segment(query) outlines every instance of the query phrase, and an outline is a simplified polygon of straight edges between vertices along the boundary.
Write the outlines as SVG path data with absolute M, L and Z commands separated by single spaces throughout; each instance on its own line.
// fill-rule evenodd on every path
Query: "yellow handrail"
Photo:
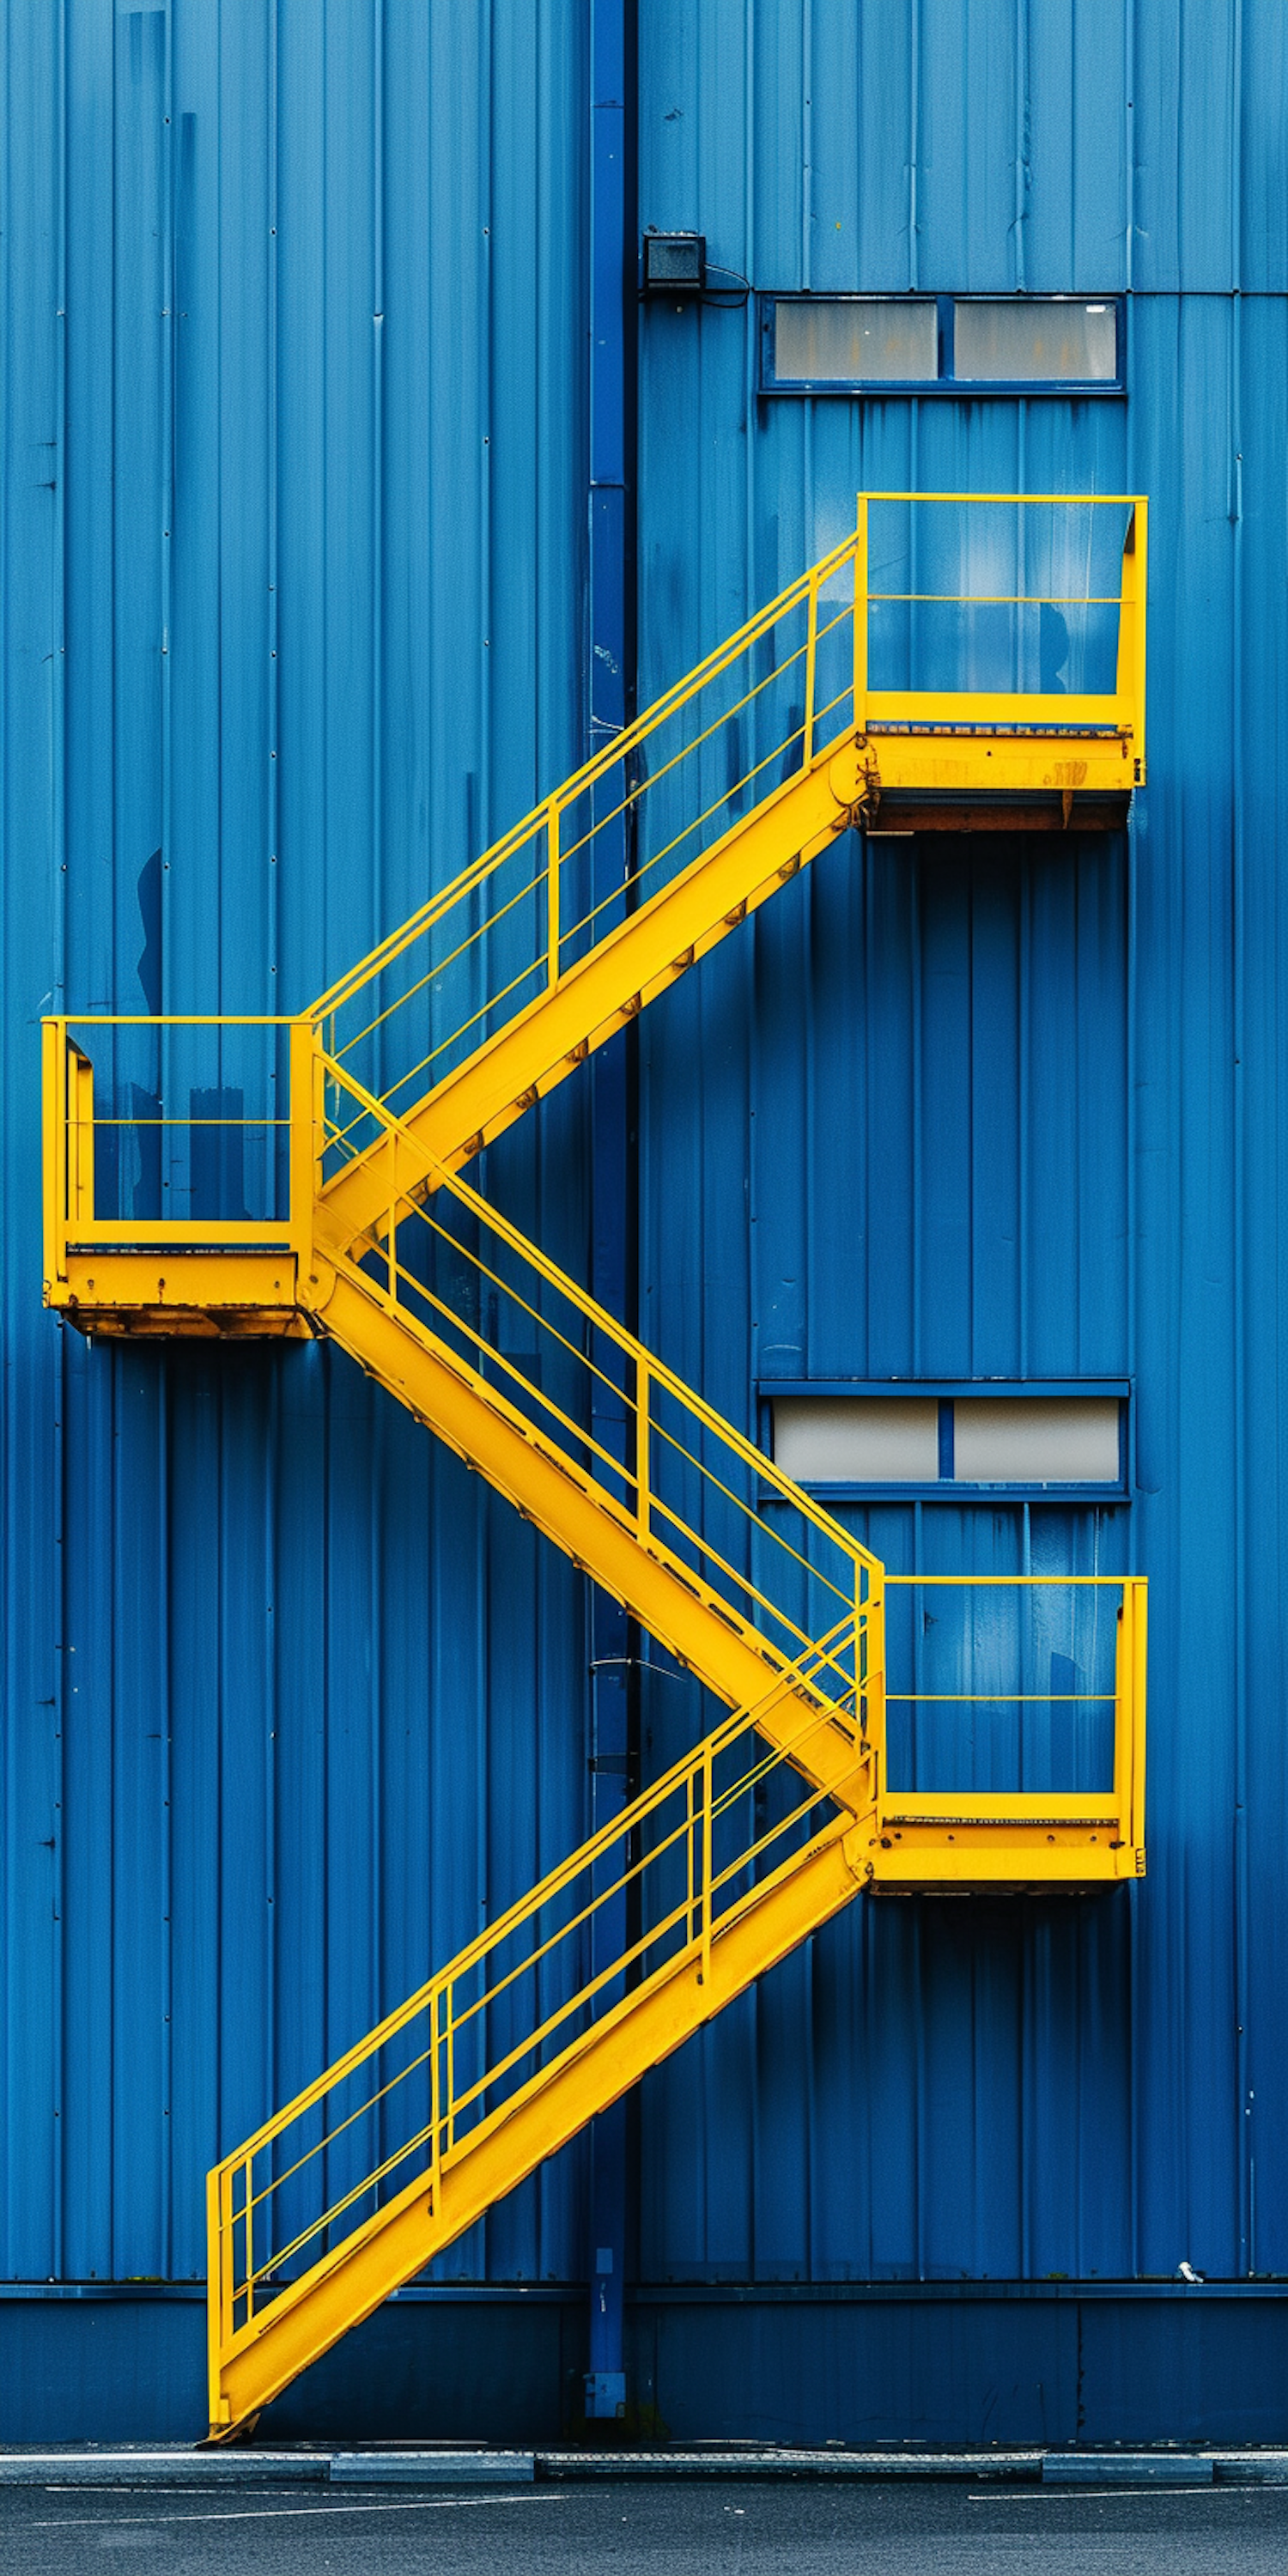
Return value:
M 794 1747 L 816 1721 L 805 1711 L 785 1743 L 765 1753 L 752 1741 L 771 1698 L 780 1705 L 814 1678 L 809 1657 L 766 1690 L 764 1704 L 735 1714 L 456 1953 L 451 1961 L 214 2167 L 210 2180 L 211 2270 L 223 2357 L 254 2325 L 256 2291 L 282 2285 L 283 2269 L 313 2247 L 304 2272 L 326 2259 L 328 2230 L 361 2223 L 360 2203 L 403 2189 L 412 2169 L 436 2177 L 515 2108 L 534 2086 L 578 2053 L 595 2027 L 696 1956 L 709 1959 L 711 1942 L 757 1899 L 766 1877 L 791 1862 L 819 1832 L 819 1811 L 833 1810 L 822 1829 L 831 1839 L 853 1820 L 793 1772 L 783 1811 L 766 1824 L 751 1817 L 775 1779 L 786 1780 Z M 323 2179 L 320 2207 L 274 2228 L 274 2217 L 309 2166 L 324 2176 L 326 2157 L 377 2111 L 387 2123 L 392 2096 L 419 2076 L 422 2095 L 406 2133 L 331 2195 Z M 628 1891 L 646 1885 L 663 1891 L 645 1929 L 616 1949 L 609 1963 L 583 1966 L 589 1925 Z M 520 2033 L 488 2038 L 500 2009 L 522 1984 L 553 1973 L 567 1965 L 566 1991 L 530 2012 Z M 372 2084 L 256 2177 L 266 2153 L 375 2063 Z M 428 2021 L 427 2043 L 390 2071 L 379 2063 L 392 2041 Z M 462 2032 L 485 2058 L 482 2068 L 460 2069 Z M 854 1731 L 856 1765 L 865 1749 Z M 254 2259 L 252 2229 L 264 2250 Z
M 534 1007 L 621 919 L 627 902 L 651 900 L 718 816 L 734 817 L 778 763 L 807 769 L 853 738 L 914 729 L 1121 735 L 1132 743 L 1134 778 L 1142 772 L 1146 504 L 1129 496 L 881 494 L 860 495 L 855 530 L 606 744 L 313 1003 L 308 1014 L 324 1030 L 329 1053 L 344 1061 L 360 1046 L 391 1045 L 399 1016 L 418 1003 L 420 1038 L 395 1062 L 364 1069 L 372 1089 L 392 1104 L 418 1082 L 425 1091 L 516 1016 Z M 1064 607 L 1118 606 L 1120 630 L 1115 687 L 1101 694 L 873 687 L 869 610 L 892 601 L 1016 612 L 1052 604 L 1053 586 L 1002 591 L 997 585 L 931 592 L 870 586 L 871 511 L 925 504 L 943 507 L 1129 511 L 1119 592 L 1061 587 Z M 732 752 L 708 796 L 699 791 L 652 848 L 636 847 L 609 895 L 569 900 L 569 870 L 605 830 L 630 822 L 637 833 L 659 798 L 732 727 Z M 831 617 L 819 614 L 826 594 L 847 574 L 849 588 Z M 458 925 L 444 955 L 434 953 L 431 934 L 448 919 Z M 363 994 L 369 1002 L 360 1024 L 340 1031 L 339 1018 Z M 418 943 L 425 952 L 409 982 L 393 973 Z M 612 777 L 617 786 L 602 811 L 595 791 Z M 747 666 L 730 698 L 721 686 L 741 663 Z M 673 739 L 660 739 L 692 712 L 698 720 Z M 750 752 L 739 728 L 754 722 L 760 731 Z M 459 1003 L 450 999 L 451 978 L 468 978 Z M 567 836 L 564 821 L 579 810 L 582 822 Z M 496 954 L 497 969 L 484 975 L 483 958 Z M 853 646 L 840 651 L 848 624 Z
M 818 1592 L 851 1609 L 881 1572 L 880 1561 L 821 1505 L 464 1181 L 432 1158 L 409 1129 L 333 1059 L 319 1052 L 319 1073 L 328 1089 L 344 1091 L 378 1134 L 388 1165 L 381 1246 L 365 1252 L 367 1287 L 490 1375 L 495 1406 L 539 1429 L 565 1459 L 587 1472 L 602 1507 L 622 1521 L 652 1554 L 684 1575 L 714 1580 L 723 1601 L 740 1594 L 746 1617 L 783 1652 L 815 1651 L 814 1629 L 802 1623 L 790 1596 Z M 403 1229 L 524 1316 L 537 1345 L 528 1366 L 502 1350 L 499 1325 L 490 1332 L 442 1295 L 431 1271 L 398 1249 Z M 609 1387 L 634 1431 L 634 1458 L 620 1459 L 595 1439 L 587 1420 L 577 1420 L 542 1381 L 542 1350 L 568 1361 L 588 1399 L 592 1379 Z M 703 1523 L 709 1510 L 741 1527 L 745 1546 L 777 1568 L 780 1581 L 736 1563 Z M 766 1492 L 789 1505 L 817 1544 L 811 1559 L 781 1525 L 760 1516 Z M 444 1220 L 443 1207 L 459 1209 L 498 1249 L 487 1260 Z M 626 1367 L 619 1385 L 592 1356 L 596 1337 L 618 1353 Z M 698 1520 L 682 1508 L 675 1489 L 695 1480 L 706 1507 Z M 345 1258 L 351 1247 L 333 1238 L 324 1242 L 327 1259 Z M 334 1127 L 330 1119 L 320 1141 L 318 1185 Z M 420 1198 L 430 1168 L 438 1186 L 428 1206 Z M 556 1321 L 542 1292 L 549 1291 L 569 1322 Z M 844 1689 L 854 1677 L 837 1673 Z

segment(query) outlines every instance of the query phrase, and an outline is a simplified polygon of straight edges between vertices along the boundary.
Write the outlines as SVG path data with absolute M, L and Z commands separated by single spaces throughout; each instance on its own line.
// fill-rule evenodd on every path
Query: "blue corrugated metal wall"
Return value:
M 859 486 L 1146 490 L 1152 498 L 1151 783 L 1125 844 L 839 847 L 641 1025 L 641 1310 L 646 1336 L 740 1422 L 774 1378 L 1101 1374 L 1134 1382 L 1131 1505 L 1093 1516 L 885 1508 L 867 1527 L 893 1563 L 1128 1563 L 1151 1576 L 1150 1878 L 1129 1896 L 1086 1904 L 857 1907 L 643 2089 L 636 2370 L 677 2430 L 1218 2430 L 1283 2429 L 1283 2344 L 1238 2307 L 1131 2309 L 1079 2309 L 995 2300 L 995 2281 L 1288 2273 L 1282 1725 L 1280 1284 L 1285 1143 L 1279 859 L 1288 581 L 1288 216 L 1281 181 L 1288 38 L 1272 0 L 650 1 L 639 10 L 640 211 L 766 287 L 1130 291 L 1127 402 L 758 402 L 751 310 L 641 314 L 639 540 L 641 700 L 845 530 Z M 3 723 L 5 1926 L 0 2274 L 24 2286 L 199 2274 L 202 2167 L 580 1832 L 585 1812 L 586 1603 L 578 1580 L 362 1380 L 324 1352 L 91 1352 L 39 1313 L 37 1019 L 41 1007 L 272 1010 L 311 993 L 578 758 L 585 720 L 588 94 L 583 13 L 551 6 L 33 0 L 5 20 Z M 131 2363 L 74 2360 L 65 2306 L 53 2341 L 29 2321 L 30 2432 L 154 2429 L 174 2345 L 130 2310 Z M 570 1084 L 493 1159 L 492 1187 L 555 1257 L 588 1276 L 587 1095 Z M 448 2258 L 454 2278 L 569 2285 L 584 2272 L 579 2146 Z M 521 2430 L 517 2382 L 557 2417 L 568 2353 L 499 2307 L 491 2423 Z M 688 1685 L 655 1678 L 643 1699 L 646 1759 L 661 1762 L 698 1720 Z M 871 2281 L 907 2287 L 908 2309 L 781 2307 Z M 915 2284 L 982 2285 L 949 2335 Z M 719 2285 L 765 2291 L 754 2330 Z M 1244 2416 L 1209 2392 L 1247 2372 Z M 113 2376 L 138 2408 L 107 2423 Z
M 1288 63 L 1278 10 L 911 0 L 903 10 L 659 4 L 641 20 L 641 219 L 706 231 L 709 256 L 766 288 L 1130 292 L 1127 402 L 758 400 L 754 336 L 738 311 L 648 308 L 641 337 L 641 696 L 646 697 L 843 532 L 858 488 L 1142 490 L 1151 495 L 1150 788 L 1123 843 L 839 846 L 642 1025 L 646 1304 L 661 1348 L 739 1419 L 774 1378 L 1130 1377 L 1137 1471 L 1130 1508 L 1101 1515 L 885 1508 L 862 1527 L 893 1566 L 1130 1564 L 1151 1576 L 1150 1879 L 1121 1904 L 855 1908 L 650 2085 L 645 2108 L 645 2267 L 655 2281 L 1173 2275 L 1182 2257 L 1214 2275 L 1288 2272 L 1285 1971 L 1277 1892 L 1284 1814 L 1280 1493 L 1287 1464 L 1280 1375 L 1284 1070 L 1278 823 L 1284 762 L 1286 251 L 1280 168 Z
M 40 1314 L 36 1017 L 60 993 L 82 1009 L 272 1011 L 316 990 L 584 755 L 586 65 L 577 15 L 560 9 L 214 7 L 33 6 L 8 13 L 5 587 L 12 621 L 5 714 L 6 1870 L 4 2276 L 29 2281 L 203 2275 L 202 2168 L 576 1840 L 585 1826 L 583 1584 L 358 1373 L 319 1349 L 93 1351 Z M 578 1274 L 587 1268 L 584 1100 L 575 1089 L 503 1157 L 506 1204 Z M 576 2148 L 448 2260 L 465 2277 L 578 2277 L 583 2264 Z

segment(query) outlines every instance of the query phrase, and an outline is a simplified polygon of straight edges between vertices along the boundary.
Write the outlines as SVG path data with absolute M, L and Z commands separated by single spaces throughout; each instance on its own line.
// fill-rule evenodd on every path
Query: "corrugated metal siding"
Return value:
M 29 2280 L 202 2274 L 202 2168 L 578 1838 L 584 1823 L 585 1598 L 580 1580 L 359 1374 L 320 1349 L 92 1351 L 39 1312 L 37 1014 L 62 992 L 75 1008 L 271 1011 L 299 1006 L 582 756 L 586 491 L 584 157 L 587 68 L 579 13 L 475 7 L 68 7 L 9 12 L 6 247 L 5 1148 L 5 2185 L 0 2272 Z M 505 1204 L 577 1273 L 587 1266 L 584 1099 L 574 1087 L 502 1157 Z M 577 2148 L 447 2258 L 451 2274 L 576 2277 L 582 2269 Z
M 1288 1971 L 1277 1880 L 1284 1825 L 1282 1552 L 1285 927 L 1281 894 L 1288 276 L 1277 166 L 1286 74 L 1283 14 L 1263 8 L 1063 6 L 681 8 L 665 0 L 641 22 L 641 221 L 703 228 L 711 256 L 773 288 L 1132 290 L 1128 402 L 758 401 L 753 331 L 737 311 L 647 309 L 641 337 L 641 695 L 645 698 L 846 529 L 857 488 L 1145 490 L 1151 495 L 1150 788 L 1123 843 L 840 845 L 642 1024 L 643 1306 L 662 1352 L 749 1427 L 758 1380 L 900 1376 L 1131 1376 L 1136 1453 L 1131 1507 L 1103 1513 L 885 1506 L 857 1522 L 893 1566 L 1129 1565 L 1151 1576 L 1149 1880 L 1122 1900 L 856 1906 L 646 2088 L 642 2268 L 652 2281 L 1171 2275 L 1183 2256 L 1214 2275 L 1288 2270 L 1288 2101 L 1280 2042 Z M 686 1726 L 660 1681 L 650 1704 L 658 1759 Z
M 1151 776 L 1132 847 L 835 852 L 643 1023 L 641 1310 L 651 1339 L 748 1425 L 757 1377 L 915 1372 L 1134 1375 L 1136 1485 L 1129 1512 L 882 1511 L 865 1525 L 895 1563 L 1131 1562 L 1152 1577 L 1150 1879 L 1121 1901 L 857 1907 L 645 2088 L 641 2164 L 645 2278 L 789 2280 L 1288 2270 L 1288 2072 L 1284 2065 L 1281 1229 L 1287 1179 L 1278 836 L 1284 784 L 1288 223 L 1281 180 L 1288 38 L 1273 6 L 909 0 L 906 8 L 662 0 L 640 12 L 642 219 L 705 228 L 712 255 L 771 287 L 1132 289 L 1129 403 L 757 404 L 747 315 L 645 313 L 641 357 L 641 695 L 664 683 L 845 529 L 859 485 L 1145 489 L 1152 495 Z M 5 19 L 4 998 L 5 2086 L 4 2275 L 29 2280 L 199 2273 L 201 2168 L 579 1832 L 584 1814 L 585 1601 L 576 1579 L 356 1375 L 322 1351 L 93 1353 L 39 1314 L 37 1018 L 41 1006 L 271 1010 L 309 994 L 577 758 L 583 717 L 586 66 L 577 12 L 487 6 L 90 8 L 44 0 Z M 506 1209 L 585 1276 L 585 1098 L 572 1084 L 504 1149 Z M 449 2258 L 466 2277 L 580 2274 L 578 2148 Z M 648 1759 L 689 1742 L 701 1716 L 690 1684 L 657 1676 L 645 1691 Z

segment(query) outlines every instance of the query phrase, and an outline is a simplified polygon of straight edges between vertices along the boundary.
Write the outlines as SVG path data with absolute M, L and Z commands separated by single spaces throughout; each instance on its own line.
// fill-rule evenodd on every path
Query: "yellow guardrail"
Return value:
M 1020 781 L 989 767 L 988 737 L 1000 738 L 1012 755 L 1024 738 L 1084 748 L 1064 783 L 1130 788 L 1144 777 L 1147 503 L 1138 497 L 874 493 L 859 496 L 856 529 L 571 775 L 311 1006 L 330 1055 L 400 1113 L 529 1008 L 791 772 L 827 758 L 857 735 L 869 744 L 878 776 L 883 735 L 960 735 L 957 773 L 980 791 Z M 1085 663 L 1077 626 L 1105 625 L 1103 686 L 1028 685 L 1042 670 L 1041 619 L 1060 620 L 1067 657 Z M 600 893 L 594 852 L 610 832 L 621 881 Z M 923 556 L 948 579 L 948 556 L 957 562 L 956 586 L 927 588 L 917 572 Z M 1008 679 L 971 679 L 979 659 L 1008 663 Z M 882 683 L 882 662 L 906 666 L 902 684 Z M 1024 586 L 1022 567 L 1036 556 L 1039 587 Z M 1114 587 L 1093 587 L 1116 553 Z M 907 568 L 899 584 L 886 580 L 885 565 Z M 1104 759 L 1127 745 L 1129 763 Z
M 935 1615 L 947 1641 L 929 1678 L 914 1619 L 911 1637 L 897 1618 L 883 1644 L 896 1679 L 888 1679 L 881 1712 L 894 1726 L 900 1771 L 941 1767 L 914 1734 L 925 1712 L 951 1711 L 953 1786 L 933 1789 L 890 1779 L 891 1757 L 884 1738 L 879 1752 L 875 1827 L 886 1877 L 980 1882 L 981 1852 L 1012 1837 L 1018 1823 L 1047 1847 L 1050 1876 L 1058 1875 L 1071 1844 L 1102 1857 L 1101 1876 L 1120 1879 L 1144 1874 L 1144 1837 L 1147 1581 L 1132 1575 L 1019 1573 L 982 1574 L 894 1573 L 887 1570 L 882 1582 L 892 1613 L 903 1595 L 966 1595 L 971 1615 L 952 1625 Z M 1088 1744 L 1073 1767 L 1101 1774 L 1074 1787 L 1028 1786 L 1039 1767 L 1049 1773 L 1068 1767 L 1071 1747 L 1052 1745 L 1062 1725 L 1069 1734 L 1083 1711 L 1104 1711 L 1111 1759 L 1107 1775 Z M 984 1644 L 981 1606 L 991 1596 L 1019 1596 L 1010 1622 L 995 1622 Z M 1055 1688 L 1048 1676 L 1053 1648 L 1089 1688 Z M 999 1790 L 989 1783 L 999 1770 L 1013 1774 L 1014 1786 Z M 1027 1634 L 1035 1607 L 1043 1614 L 1040 1635 Z M 962 1768 L 984 1774 L 984 1786 L 961 1780 Z M 1048 1661 L 1047 1683 L 1034 1687 L 1043 1655 Z M 1038 1711 L 1037 1727 L 1019 1713 Z M 1032 1875 L 1044 1875 L 1040 1850 Z M 963 1735 L 972 1759 L 962 1764 Z M 905 1662 L 912 1687 L 903 1687 Z
M 416 2193 L 439 2224 L 445 2177 L 521 2113 L 527 2142 L 472 2170 L 480 2207 L 539 2158 L 527 2104 L 557 2076 L 563 2137 L 712 2011 L 711 1964 L 749 1981 L 865 1883 L 875 1887 L 1103 1885 L 1143 1870 L 1145 1585 L 1109 1575 L 887 1576 L 877 1557 L 496 1212 L 431 1147 L 439 1085 L 457 1115 L 450 1151 L 466 1158 L 858 814 L 883 796 L 1045 795 L 1067 822 L 1084 787 L 1118 798 L 1143 776 L 1147 510 L 1130 498 L 862 495 L 855 530 L 300 1016 L 56 1016 L 43 1023 L 46 1301 L 95 1329 L 327 1329 L 438 1429 L 729 1703 L 748 1701 L 209 2176 L 212 2423 L 224 2429 L 304 2364 L 304 2343 L 232 2398 L 224 2376 L 272 2320 L 396 2219 L 408 2274 L 426 2259 Z M 897 1610 L 910 1586 L 966 1591 L 974 1611 L 926 1650 Z M 329 2305 L 316 2350 L 382 2294 L 379 2263 Z M 617 2045 L 615 2029 L 697 1963 L 697 1986 Z M 1043 1601 L 1042 1618 L 980 1619 L 982 1593 Z M 522 1022 L 559 993 L 536 1049 Z M 1058 541 L 1030 513 L 1075 514 Z M 602 893 L 604 833 L 615 835 L 612 892 Z M 986 1786 L 923 1786 L 966 1770 Z M 901 1686 L 887 1686 L 889 1621 Z M 1105 524 L 1121 557 L 1108 587 Z M 507 1033 L 480 1086 L 476 1064 Z M 1098 1605 L 1116 1589 L 1112 1632 Z
M 214 2168 L 208 2178 L 211 2385 L 216 2398 L 225 2366 L 381 2222 L 381 2217 L 423 2193 L 428 2217 L 441 2222 L 443 2179 L 557 2074 L 563 2074 L 668 1980 L 697 1965 L 699 1984 L 710 1981 L 712 1943 L 824 1845 L 850 1833 L 853 1873 L 894 1888 L 989 1876 L 988 1837 L 998 1840 L 992 1875 L 1068 1876 L 1067 1844 L 1077 1830 L 1091 1877 L 1099 1823 L 1107 1843 L 1100 1879 L 1134 1875 L 1141 1855 L 1128 1847 L 1143 1793 L 1144 1586 L 1136 1578 L 1028 1576 L 891 1579 L 911 1584 L 1117 1591 L 1114 1778 L 1110 1789 L 1008 1796 L 968 1791 L 927 1795 L 881 1788 L 871 1817 L 856 1819 L 798 1773 L 797 1756 L 817 1721 L 810 1701 L 859 1650 L 841 1625 L 767 1687 L 765 1704 L 735 1713 L 455 1955 L 448 1964 Z M 779 1716 L 793 1694 L 807 1702 L 790 1733 L 767 1751 L 756 1740 L 772 1700 Z M 601 2067 L 578 2078 L 585 2093 L 564 2116 L 570 2130 L 612 2096 Z M 1044 1695 L 988 1690 L 950 1696 L 988 1706 Z M 1003 1828 L 1027 1836 L 1020 1859 L 1003 1846 Z M 848 1711 L 859 1750 L 860 1701 L 852 1694 Z M 894 1702 L 946 1696 L 896 1690 Z M 880 1600 L 868 1614 L 879 1631 Z
M 461 1178 L 433 1165 L 434 1195 L 425 1194 L 431 1163 L 424 1147 L 334 1060 L 319 1052 L 314 1073 L 319 1202 L 333 1152 L 377 1149 L 384 1171 L 384 1213 L 371 1241 L 348 1245 L 320 1235 L 324 1258 L 357 1257 L 371 1287 L 484 1378 L 498 1404 L 536 1430 L 593 1486 L 598 1503 L 647 1553 L 697 1587 L 721 1616 L 737 1615 L 786 1663 L 804 1653 L 815 1660 L 819 1695 L 847 1700 L 858 1686 L 865 1702 L 863 1733 L 879 1737 L 879 1696 L 881 1656 L 869 1656 L 869 1620 L 879 1615 L 882 1568 L 871 1552 Z M 840 1620 L 859 1645 L 859 1667 L 817 1641 Z M 625 1436 L 620 1453 L 593 1429 L 596 1413 L 619 1417 Z M 767 1521 L 761 1506 L 767 1492 L 788 1509 Z
M 708 1979 L 712 1944 L 821 1834 L 834 1840 L 853 1822 L 791 1767 L 792 1744 L 767 1752 L 756 1742 L 759 1710 L 734 1714 L 473 1940 L 439 1972 L 209 2173 L 208 2186 L 212 2375 L 250 2338 L 272 2299 L 305 2277 L 413 2183 L 424 2183 L 436 2212 L 442 2172 L 476 2147 L 533 2092 L 657 1987 L 694 1962 Z M 822 1656 L 804 1658 L 790 1678 L 812 1691 Z M 591 1960 L 602 1924 L 611 1956 Z M 625 1911 L 639 1918 L 637 1932 L 614 1930 Z M 815 1722 L 802 1713 L 802 1737 Z
M 494 1410 L 522 1426 L 579 1479 L 601 1510 L 721 1619 L 745 1628 L 786 1668 L 803 1654 L 816 1658 L 817 1694 L 844 1713 L 858 1701 L 860 1734 L 875 1763 L 882 1833 L 913 1849 L 918 1823 L 932 1830 L 951 1877 L 957 1817 L 1010 1829 L 1037 1810 L 1024 1788 L 963 1794 L 889 1785 L 888 1711 L 894 1711 L 899 1746 L 907 1744 L 906 1712 L 955 1708 L 958 1746 L 985 1708 L 997 1743 L 1001 1708 L 1094 1706 L 1113 1711 L 1113 1843 L 1116 1853 L 1143 1846 L 1144 1583 L 1112 1575 L 892 1575 L 847 1529 L 538 1250 L 319 1045 L 311 1022 L 216 1023 L 218 1028 L 262 1027 L 285 1049 L 288 1087 L 286 1182 L 281 1217 L 256 1223 L 188 1219 L 178 1225 L 97 1215 L 94 1190 L 97 1121 L 89 1067 L 63 1022 L 47 1023 L 47 1259 L 55 1275 L 68 1246 L 173 1248 L 185 1274 L 173 1293 L 217 1306 L 229 1258 L 254 1247 L 290 1250 L 302 1305 L 326 1301 L 318 1266 L 352 1260 L 370 1292 L 465 1366 Z M 916 1654 L 906 1687 L 886 1690 L 885 1604 L 911 1586 L 968 1591 L 977 1604 L 991 1588 L 1077 1597 L 1117 1592 L 1115 1667 L 1085 1691 L 1024 1687 L 1019 1635 L 993 1646 L 1015 1669 L 926 1675 Z M 336 1239 L 328 1179 L 357 1154 L 376 1161 L 383 1214 L 364 1238 Z M 1039 1794 L 1054 1851 L 1093 1815 L 1077 1788 Z M 976 1876 L 978 1834 L 965 1835 L 960 1874 Z M 1069 1632 L 1071 1665 L 1102 1663 Z M 978 1616 L 961 1627 L 980 1661 Z M 1015 1773 L 1018 1737 L 1003 1765 Z M 835 1631 L 844 1644 L 817 1644 Z

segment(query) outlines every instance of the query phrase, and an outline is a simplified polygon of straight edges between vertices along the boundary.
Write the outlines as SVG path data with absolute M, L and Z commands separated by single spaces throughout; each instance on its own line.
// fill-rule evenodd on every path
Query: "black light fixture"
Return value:
M 643 238 L 643 292 L 647 295 L 700 296 L 706 287 L 706 236 L 691 232 L 662 232 L 649 230 Z

